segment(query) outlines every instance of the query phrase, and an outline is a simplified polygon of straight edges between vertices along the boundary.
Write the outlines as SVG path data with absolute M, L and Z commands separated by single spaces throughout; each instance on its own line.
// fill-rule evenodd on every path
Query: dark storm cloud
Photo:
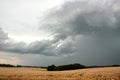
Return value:
M 0 44 L 1 50 L 1 51 L 5 51 L 10 52 L 22 54 L 40 54 L 47 55 L 51 55 L 55 54 L 51 52 L 53 50 L 49 48 L 51 48 L 51 47 L 48 42 L 44 41 L 36 41 L 29 44 L 29 45 L 23 42 L 16 43 L 12 41 L 10 41 L 8 40 L 7 42 L 1 45 Z M 48 52 L 46 51 L 49 50 Z
M 0 42 L 0 50 L 3 51 L 11 52 L 15 53 L 24 54 L 41 54 L 49 56 L 57 56 L 63 54 L 73 53 L 75 50 L 76 49 L 72 46 L 71 42 L 72 43 L 69 39 L 70 38 L 66 38 L 64 42 L 62 42 L 62 41 L 58 39 L 58 36 L 60 37 L 59 38 L 64 39 L 64 37 L 65 36 L 57 35 L 55 39 L 51 40 L 46 40 L 36 41 L 29 44 L 27 44 L 24 42 L 18 42 L 16 43 L 15 41 L 8 37 L 7 33 L 4 33 L 2 29 L 0 29 L 0 34 L 1 32 L 0 39 L 1 37 Z
M 3 32 L 1 28 L 0 29 L 0 51 L 4 46 L 5 42 L 8 38 L 8 34 Z
M 60 51 L 65 52 L 69 52 L 71 47 L 74 49 L 72 53 L 74 53 L 74 56 L 79 56 L 79 59 L 82 55 L 82 57 L 80 60 L 84 57 L 83 61 L 84 60 L 90 59 L 96 63 L 97 61 L 101 63 L 105 61 L 107 63 L 119 63 L 120 49 L 120 6 L 120 2 L 116 0 L 103 0 L 99 1 L 93 0 L 90 1 L 86 0 L 77 0 L 75 1 L 67 2 L 62 5 L 61 7 L 57 8 L 53 8 L 43 20 L 40 26 L 40 29 L 44 29 L 48 31 L 52 34 L 55 34 L 55 41 L 57 38 L 57 41 L 62 41 L 58 44 L 64 43 L 66 43 L 59 47 Z M 71 42 L 69 43 L 67 43 L 66 40 L 69 41 Z M 64 36 L 64 38 L 61 38 L 61 36 Z M 99 60 L 95 60 L 98 58 L 99 58 Z M 67 40 L 68 38 L 69 36 L 69 40 Z M 65 45 L 67 44 L 68 46 Z
M 59 40 L 58 41 L 57 37 L 53 40 L 44 40 L 32 42 L 29 44 L 24 43 L 26 42 L 18 42 L 16 43 L 15 41 L 8 37 L 8 34 L 6 33 L 0 28 L 0 50 L 3 51 L 4 51 L 16 53 L 22 54 L 20 53 L 25 54 L 41 54 L 51 56 L 56 56 L 60 54 L 71 53 L 73 52 L 72 45 L 70 44 L 63 43 L 61 44 Z M 60 44 L 61 47 L 60 48 L 56 47 Z M 61 39 L 65 38 L 63 37 L 65 36 L 61 36 Z M 72 47 L 68 49 L 67 47 Z M 61 35 L 56 35 L 59 36 Z
M 114 1 L 110 0 L 111 1 L 104 0 L 107 2 L 105 3 L 101 3 L 104 1 L 98 1 L 92 0 L 93 2 L 92 4 L 91 1 L 86 1 L 77 0 L 79 1 L 69 2 L 65 3 L 64 5 L 57 9 L 51 11 L 43 21 L 43 23 L 42 25 L 45 29 L 50 30 L 53 32 L 61 34 L 73 35 L 82 34 L 92 34 L 94 32 L 98 34 L 104 33 L 108 33 L 115 32 L 116 34 L 115 29 L 116 31 L 119 27 L 119 11 L 120 11 L 118 7 L 120 6 L 115 3 L 115 0 Z M 106 3 L 109 2 L 109 4 Z M 96 5 L 99 4 L 101 5 Z

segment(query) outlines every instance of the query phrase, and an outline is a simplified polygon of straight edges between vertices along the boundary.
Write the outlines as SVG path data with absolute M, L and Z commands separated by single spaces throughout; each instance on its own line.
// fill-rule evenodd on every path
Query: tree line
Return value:
M 62 65 L 58 66 L 52 65 L 48 66 L 47 69 L 49 71 L 57 71 L 68 70 L 72 70 L 79 69 L 88 68 L 86 66 L 76 63 L 74 64 Z
M 8 64 L 0 64 L 0 67 L 16 67 L 14 65 Z
M 0 67 L 21 67 L 34 68 L 43 68 L 48 70 L 49 71 L 57 71 L 70 70 L 80 69 L 89 68 L 93 68 L 106 67 L 120 67 L 120 65 L 116 64 L 103 66 L 88 66 L 82 65 L 78 63 L 73 63 L 75 64 L 70 64 L 64 65 L 56 66 L 53 64 L 47 67 L 35 66 L 28 66 L 22 65 L 18 65 L 14 66 L 16 65 L 6 64 L 0 64 Z

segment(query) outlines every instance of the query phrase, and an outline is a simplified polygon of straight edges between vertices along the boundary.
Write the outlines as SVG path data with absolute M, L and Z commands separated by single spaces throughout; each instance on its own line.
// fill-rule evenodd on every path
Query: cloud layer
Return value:
M 29 44 L 27 44 L 23 42 L 16 43 L 9 38 L 7 34 L 2 31 L 2 29 L 0 29 L 0 49 L 1 51 L 5 51 L 17 53 L 21 54 L 29 54 L 27 53 L 34 54 L 40 54 L 48 56 L 69 56 L 62 60 L 66 61 L 64 62 L 69 62 L 75 59 L 78 63 L 80 61 L 87 64 L 97 64 L 95 63 L 102 64 L 118 64 L 120 60 L 119 56 L 120 56 L 120 6 L 120 2 L 116 0 L 100 0 L 102 1 L 94 0 L 74 0 L 76 1 L 71 1 L 67 2 L 62 5 L 57 7 L 58 8 L 53 8 L 45 14 L 44 18 L 40 21 L 40 30 L 43 30 L 53 36 L 53 40 L 44 40 L 32 42 Z M 64 63 L 61 59 L 60 63 Z
M 58 48 L 60 48 L 64 46 L 66 47 L 64 49 L 68 51 L 72 50 L 70 48 L 74 49 L 72 51 L 74 52 L 67 52 L 70 53 L 74 53 L 75 58 L 76 57 L 79 56 L 78 58 L 84 57 L 86 60 L 89 60 L 94 63 L 100 62 L 101 63 L 105 61 L 105 63 L 119 63 L 120 49 L 120 36 L 119 38 L 120 32 L 120 25 L 119 27 L 120 21 L 120 14 L 119 16 L 120 10 L 120 2 L 116 0 L 100 0 L 102 1 L 94 0 L 89 1 L 87 0 L 77 0 L 75 1 L 67 2 L 60 7 L 56 8 L 53 8 L 43 20 L 41 24 L 40 29 L 44 29 L 51 33 L 55 35 L 55 38 L 53 38 L 58 40 L 56 41 L 61 43 L 59 44 L 63 44 Z M 67 44 L 71 44 L 71 46 L 65 46 Z M 95 62 L 94 60 L 98 60 Z M 99 60 L 96 59 L 101 59 Z

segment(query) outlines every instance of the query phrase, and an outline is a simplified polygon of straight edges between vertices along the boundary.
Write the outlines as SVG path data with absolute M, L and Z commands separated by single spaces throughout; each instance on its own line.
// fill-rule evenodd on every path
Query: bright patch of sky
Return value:
M 47 32 L 44 32 L 40 30 L 39 29 L 38 25 L 39 27 L 40 21 L 39 23 L 41 17 L 43 16 L 45 11 L 50 11 L 48 10 L 63 3 L 65 1 L 63 0 L 0 0 L 0 26 L 5 32 L 9 34 L 9 38 L 10 37 L 18 41 L 23 41 L 28 43 L 38 40 L 50 38 L 48 34 L 47 36 Z

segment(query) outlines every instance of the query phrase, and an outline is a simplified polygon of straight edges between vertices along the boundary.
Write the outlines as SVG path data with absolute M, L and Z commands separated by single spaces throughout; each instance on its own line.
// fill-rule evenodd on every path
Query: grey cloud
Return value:
M 23 42 L 15 43 L 14 42 L 12 43 L 7 42 L 9 43 L 5 44 L 4 50 L 3 48 L 4 52 L 5 51 L 17 53 L 22 54 L 20 53 L 25 54 L 37 54 L 50 55 L 48 56 L 55 54 L 50 51 L 52 51 L 52 47 L 50 50 L 49 49 L 51 46 L 51 42 L 50 44 L 48 40 L 47 42 L 45 41 L 36 41 L 34 42 L 33 42 L 29 44 L 27 44 Z M 49 50 L 48 52 L 45 50 Z
M 8 34 L 4 32 L 3 31 L 0 27 L 0 50 L 3 48 L 5 43 L 8 38 Z
M 2 41 L 8 39 L 8 34 L 2 31 L 1 27 L 0 30 L 0 41 Z
M 68 49 L 68 47 L 72 46 L 65 43 L 64 42 L 64 46 L 63 43 L 60 47 L 56 48 L 60 43 L 61 41 L 59 39 L 62 38 L 60 39 L 64 39 L 64 36 L 62 35 L 58 35 L 57 34 L 55 39 L 51 40 L 44 40 L 32 42 L 29 44 L 24 43 L 26 42 L 18 42 L 16 43 L 15 41 L 8 37 L 9 36 L 5 33 L 4 32 L 1 28 L 0 30 L 0 34 L 1 32 L 0 39 L 1 37 L 0 42 L 1 40 L 0 45 L 0 50 L 3 51 L 16 53 L 23 54 L 40 54 L 50 56 L 57 56 L 61 54 L 70 53 L 72 53 L 73 49 L 71 48 Z M 60 37 L 57 40 L 58 36 Z
M 119 20 L 117 16 L 120 14 L 116 15 L 119 10 L 120 12 L 119 8 L 116 12 L 114 6 L 116 5 L 118 7 L 120 6 L 113 2 L 116 0 L 110 0 L 108 5 L 107 3 L 108 1 L 106 0 L 106 3 L 101 3 L 104 1 L 94 1 L 94 4 L 90 3 L 92 1 L 86 1 L 86 0 L 82 2 L 78 0 L 77 1 L 69 2 L 65 3 L 60 9 L 57 9 L 51 12 L 47 15 L 43 21 L 43 22 L 42 26 L 47 28 L 47 30 L 52 30 L 50 31 L 55 33 L 62 34 L 72 35 L 83 34 L 92 34 L 94 32 L 99 33 L 97 34 L 110 32 L 119 27 L 117 24 L 119 24 Z M 99 5 L 95 5 L 98 4 L 99 2 Z
M 1 51 L 5 51 L 17 53 L 36 53 L 38 48 L 41 52 L 42 49 L 40 49 L 41 48 L 45 48 L 43 47 L 47 45 L 44 44 L 48 44 L 46 42 L 44 43 L 40 42 L 42 43 L 38 43 L 37 41 L 32 43 L 28 45 L 26 43 L 22 42 L 17 43 L 12 40 L 9 38 L 7 33 L 5 33 L 0 27 L 0 49 Z
M 77 58 L 81 56 L 84 57 L 79 59 L 82 61 L 81 59 L 85 60 L 91 59 L 91 64 L 94 58 L 95 59 L 95 63 L 99 62 L 101 63 L 104 61 L 110 63 L 118 63 L 120 54 L 119 55 L 120 45 L 120 41 L 119 43 L 120 37 L 120 25 L 119 27 L 120 21 L 120 2 L 116 0 L 103 0 L 99 1 L 93 0 L 90 1 L 86 0 L 77 0 L 73 1 L 64 3 L 61 7 L 57 8 L 53 8 L 45 17 L 41 22 L 40 29 L 44 29 L 53 34 L 57 35 L 59 36 L 54 36 L 54 39 L 62 42 L 58 43 L 63 45 L 57 50 L 60 50 L 61 52 L 69 52 L 74 54 L 74 56 L 78 56 Z M 70 40 L 71 41 L 70 43 L 65 40 L 69 37 L 70 37 L 68 41 Z M 61 36 L 64 36 L 64 38 L 61 38 Z M 97 60 L 98 57 L 101 60 Z M 74 48 L 74 50 L 70 49 L 73 48 Z M 66 53 L 62 53 L 64 54 L 66 54 Z M 64 43 L 66 44 L 61 44 Z

